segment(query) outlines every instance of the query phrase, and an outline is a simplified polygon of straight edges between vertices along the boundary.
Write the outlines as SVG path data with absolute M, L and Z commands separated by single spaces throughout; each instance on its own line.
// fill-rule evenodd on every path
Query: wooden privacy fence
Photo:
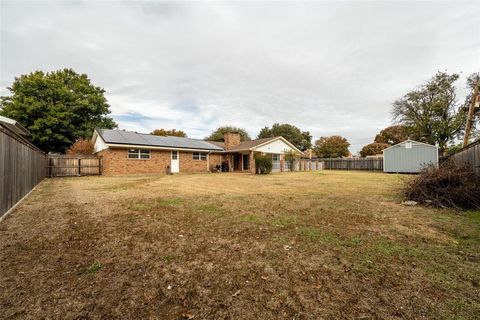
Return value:
M 50 177 L 83 176 L 90 175 L 102 175 L 102 161 L 100 157 L 86 156 L 85 157 L 79 156 L 48 155 L 48 160 L 47 170 L 49 178 Z
M 360 170 L 379 171 L 383 171 L 383 158 L 319 158 L 318 160 L 324 162 L 324 169 L 329 170 Z
M 0 124 L 0 218 L 36 186 L 40 182 L 45 178 L 46 172 L 46 158 L 44 153 L 22 137 Z
M 456 163 L 461 165 L 466 164 L 472 166 L 477 173 L 480 173 L 480 139 L 462 149 L 456 153 L 448 157 L 448 159 L 452 159 Z

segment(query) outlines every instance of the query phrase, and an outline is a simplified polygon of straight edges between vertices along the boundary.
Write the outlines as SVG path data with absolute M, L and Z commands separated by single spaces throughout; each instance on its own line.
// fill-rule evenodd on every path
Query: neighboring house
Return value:
M 411 140 L 407 140 L 405 141 L 390 147 L 383 150 L 384 172 L 397 173 L 419 173 L 426 165 L 438 165 L 438 147 L 431 145 Z
M 226 134 L 223 142 L 214 142 L 188 138 L 168 136 L 158 136 L 121 130 L 96 129 L 92 137 L 95 149 L 95 154 L 102 157 L 104 174 L 156 173 L 175 172 L 206 172 L 213 171 L 222 166 L 228 167 L 228 171 L 240 171 L 256 173 L 254 158 L 255 153 L 271 154 L 273 162 L 273 171 L 283 171 L 285 166 L 283 158 L 284 152 L 293 150 L 300 153 L 298 149 L 283 137 L 268 138 L 241 142 L 239 134 L 233 133 Z

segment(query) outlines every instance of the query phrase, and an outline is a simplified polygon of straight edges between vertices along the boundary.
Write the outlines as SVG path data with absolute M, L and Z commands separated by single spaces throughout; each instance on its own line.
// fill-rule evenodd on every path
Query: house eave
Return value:
M 132 144 L 122 144 L 110 143 L 106 143 L 107 147 L 112 149 L 119 148 L 133 148 L 140 149 L 159 150 L 163 150 L 168 151 L 173 150 L 178 151 L 199 152 L 221 153 L 223 152 L 223 150 L 219 150 L 191 148 L 182 148 L 176 147 L 158 146 L 142 145 Z
M 250 151 L 254 151 L 258 148 L 268 144 L 272 142 L 277 140 L 281 140 L 290 147 L 294 150 L 299 153 L 303 153 L 301 151 L 286 139 L 284 137 L 280 136 L 273 138 L 272 139 L 262 143 L 249 149 Z

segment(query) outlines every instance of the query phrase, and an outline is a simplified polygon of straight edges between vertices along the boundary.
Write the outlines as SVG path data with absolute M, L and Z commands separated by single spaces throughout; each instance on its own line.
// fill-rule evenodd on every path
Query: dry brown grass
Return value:
M 462 214 L 452 211 L 402 206 L 398 194 L 404 177 L 374 173 L 333 171 L 317 173 L 291 173 L 254 176 L 239 174 L 103 177 L 52 179 L 44 181 L 15 212 L 0 224 L 0 318 L 93 318 L 230 319 L 407 318 L 477 318 L 480 310 L 480 212 Z

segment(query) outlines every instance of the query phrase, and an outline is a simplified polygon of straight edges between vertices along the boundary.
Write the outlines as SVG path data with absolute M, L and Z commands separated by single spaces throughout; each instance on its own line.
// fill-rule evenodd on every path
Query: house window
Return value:
M 279 162 L 280 160 L 280 155 L 278 154 L 272 154 L 272 161 L 275 162 Z
M 207 160 L 207 153 L 195 152 L 193 152 L 193 160 Z
M 128 152 L 128 158 L 131 159 L 150 159 L 150 150 L 133 149 L 129 149 Z
M 406 142 L 405 147 L 407 149 L 411 149 L 412 147 L 412 142 Z

